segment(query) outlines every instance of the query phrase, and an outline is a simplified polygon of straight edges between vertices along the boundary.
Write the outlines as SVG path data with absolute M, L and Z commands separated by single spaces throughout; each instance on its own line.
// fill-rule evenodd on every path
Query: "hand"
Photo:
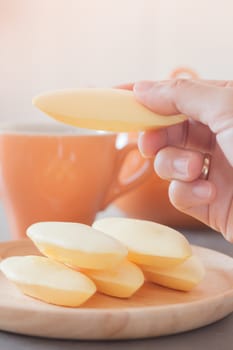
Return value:
M 154 111 L 163 115 L 185 114 L 189 119 L 184 123 L 158 130 L 145 132 L 139 139 L 139 148 L 143 155 L 150 157 L 155 157 L 154 166 L 155 170 L 160 177 L 171 181 L 169 188 L 169 197 L 173 205 L 179 210 L 198 219 L 212 228 L 222 233 L 227 240 L 233 242 L 233 82 L 186 80 L 180 79 L 162 82 L 139 82 L 134 85 L 134 93 L 139 102 Z M 208 154 L 212 157 L 208 179 L 204 180 L 200 178 L 203 166 L 204 154 Z

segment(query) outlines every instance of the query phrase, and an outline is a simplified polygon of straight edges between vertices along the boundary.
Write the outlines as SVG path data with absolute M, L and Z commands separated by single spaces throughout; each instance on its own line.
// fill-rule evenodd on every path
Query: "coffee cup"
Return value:
M 91 225 L 97 213 L 105 209 L 109 203 L 142 183 L 150 171 L 149 163 L 146 159 L 140 168 L 126 180 L 121 181 L 120 173 L 124 162 L 130 152 L 137 148 L 136 144 L 129 144 L 119 150 L 116 146 L 117 134 L 94 131 L 69 127 L 61 124 L 43 124 L 14 123 L 0 125 L 0 196 L 4 206 L 12 238 L 20 238 L 25 237 L 25 232 L 28 226 L 39 221 L 65 221 L 80 222 Z

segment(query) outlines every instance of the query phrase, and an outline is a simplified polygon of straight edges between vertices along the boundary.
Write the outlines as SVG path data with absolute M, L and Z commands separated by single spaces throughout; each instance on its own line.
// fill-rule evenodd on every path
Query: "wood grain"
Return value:
M 233 311 L 233 259 L 215 251 L 199 247 L 192 247 L 196 254 L 200 256 L 207 270 L 206 277 L 199 286 L 189 293 L 170 290 L 147 282 L 132 298 L 125 300 L 105 296 L 98 293 L 80 308 L 68 308 L 49 305 L 21 294 L 19 290 L 0 273 L 0 329 L 7 331 L 30 335 L 57 338 L 80 339 L 123 339 L 153 337 L 181 332 L 197 328 L 214 322 L 224 317 Z M 40 254 L 29 240 L 6 242 L 0 244 L 0 254 L 2 258 L 15 255 L 25 255 Z

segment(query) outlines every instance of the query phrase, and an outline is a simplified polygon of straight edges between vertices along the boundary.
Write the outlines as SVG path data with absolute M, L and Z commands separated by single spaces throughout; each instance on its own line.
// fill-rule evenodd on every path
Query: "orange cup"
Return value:
M 143 182 L 150 171 L 149 162 L 145 161 L 140 168 L 129 178 L 122 182 L 118 179 L 122 166 L 128 154 L 137 148 L 136 144 L 130 144 L 120 149 L 115 148 L 117 135 L 112 133 L 104 133 L 74 128 L 57 124 L 53 125 L 47 124 L 9 124 L 0 126 L 0 192 L 13 238 L 25 237 L 25 229 L 34 222 L 43 221 L 70 221 L 91 224 L 98 212 L 102 210 L 115 199 Z

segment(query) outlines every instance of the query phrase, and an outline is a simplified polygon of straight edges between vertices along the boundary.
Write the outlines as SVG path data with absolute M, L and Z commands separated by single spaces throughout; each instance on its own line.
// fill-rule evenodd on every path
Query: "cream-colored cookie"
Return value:
M 198 285 L 204 277 L 205 273 L 204 267 L 200 260 L 197 256 L 192 256 L 184 262 L 176 266 L 171 267 L 166 269 L 162 268 L 162 269 L 151 267 L 145 266 L 141 266 L 147 280 L 166 287 L 183 291 L 189 291 Z
M 117 239 L 128 248 L 128 259 L 134 263 L 158 267 L 166 267 L 178 264 L 180 263 L 192 255 L 191 247 L 185 237 L 180 233 L 172 228 L 149 221 L 124 218 L 104 218 L 94 222 L 93 227 Z
M 42 111 L 53 118 L 68 124 L 84 128 L 122 132 L 139 131 L 143 130 L 156 129 L 179 123 L 187 119 L 184 115 L 164 116 L 158 115 L 142 105 L 134 97 L 133 92 L 121 89 L 110 89 L 88 88 L 86 89 L 74 89 L 48 92 L 35 97 L 33 100 L 33 104 Z
M 78 223 L 64 222 L 41 222 L 31 225 L 27 230 L 27 235 L 34 243 L 43 255 L 71 266 L 76 267 L 92 269 L 109 269 L 113 268 L 123 261 L 127 254 L 127 248 L 116 239 L 96 230 L 90 226 Z
M 0 268 L 4 275 L 11 281 L 16 284 L 23 293 L 29 296 L 36 298 L 45 302 L 62 306 L 73 307 L 77 307 L 89 299 L 96 291 L 95 283 L 82 273 L 73 270 L 62 264 L 51 260 L 45 257 L 35 256 L 19 256 L 17 257 L 11 257 L 7 258 L 0 263 Z
M 129 298 L 143 285 L 144 281 L 144 276 L 140 268 L 136 265 L 126 260 L 119 265 L 115 268 L 110 270 L 85 270 L 82 272 L 93 280 L 96 286 L 98 291 L 107 295 L 122 298 Z

